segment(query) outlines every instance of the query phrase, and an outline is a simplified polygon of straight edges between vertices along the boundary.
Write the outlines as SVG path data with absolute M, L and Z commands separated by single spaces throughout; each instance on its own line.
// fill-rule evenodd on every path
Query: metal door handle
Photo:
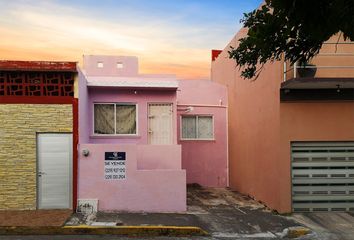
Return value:
M 38 172 L 38 175 L 39 177 L 46 174 L 45 172 Z

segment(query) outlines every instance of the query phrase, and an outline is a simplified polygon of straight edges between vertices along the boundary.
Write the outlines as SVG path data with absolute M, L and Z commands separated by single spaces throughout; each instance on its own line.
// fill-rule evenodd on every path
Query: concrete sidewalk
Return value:
M 131 213 L 101 212 L 92 215 L 86 216 L 79 214 L 74 214 L 66 225 L 92 224 L 94 222 L 106 223 L 113 222 L 125 226 L 172 226 L 185 227 L 192 226 L 200 228 L 215 237 L 225 237 L 229 238 L 236 237 L 247 237 L 276 238 L 285 235 L 284 230 L 295 227 L 301 227 L 302 225 L 289 218 L 273 213 L 263 205 L 245 196 L 227 189 L 221 188 L 205 188 L 198 186 L 188 186 L 188 211 L 185 213 Z
M 101 212 L 86 215 L 75 213 L 66 222 L 65 227 L 37 227 L 0 228 L 0 234 L 23 235 L 41 235 L 45 234 L 50 235 L 56 234 L 63 235 L 104 235 L 108 236 L 111 235 L 148 237 L 165 236 L 201 236 L 200 239 L 245 239 L 249 238 L 256 239 L 278 239 L 286 237 L 306 234 L 309 230 L 302 228 L 301 224 L 288 217 L 282 216 L 272 212 L 263 205 L 245 196 L 231 190 L 222 188 L 205 188 L 198 186 L 188 186 L 188 211 L 184 213 L 133 213 L 111 212 Z
M 325 213 L 298 213 L 284 216 L 274 213 L 261 204 L 245 196 L 227 189 L 211 188 L 204 188 L 191 185 L 188 189 L 188 211 L 184 213 L 131 213 L 101 212 L 90 215 L 73 214 L 66 223 L 67 227 L 46 227 L 41 230 L 34 228 L 0 228 L 0 239 L 9 240 L 21 239 L 36 240 L 92 239 L 113 240 L 119 235 L 119 239 L 137 239 L 146 240 L 150 239 L 163 240 L 185 240 L 189 239 L 200 240 L 261 239 L 286 239 L 301 236 L 296 239 L 331 240 L 353 239 L 354 233 L 354 213 L 329 212 Z M 122 226 L 112 227 L 93 227 L 88 225 L 94 222 L 102 223 L 113 222 Z M 13 235 L 3 236 L 9 230 Z M 89 224 L 84 227 L 80 224 Z M 49 235 L 40 235 L 45 233 Z M 50 234 L 59 234 L 54 236 Z

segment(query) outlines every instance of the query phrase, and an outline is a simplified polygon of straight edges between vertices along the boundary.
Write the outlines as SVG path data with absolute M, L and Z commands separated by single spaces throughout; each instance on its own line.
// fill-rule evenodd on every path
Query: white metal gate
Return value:
M 149 104 L 148 116 L 149 122 L 148 132 L 149 138 L 149 144 L 162 144 L 160 145 L 168 144 L 172 144 L 172 104 Z
M 299 142 L 297 143 L 292 143 L 292 207 L 294 212 L 321 211 L 354 211 L 354 142 Z
M 40 209 L 68 209 L 72 207 L 72 134 L 56 134 L 38 134 L 37 138 L 37 207 Z

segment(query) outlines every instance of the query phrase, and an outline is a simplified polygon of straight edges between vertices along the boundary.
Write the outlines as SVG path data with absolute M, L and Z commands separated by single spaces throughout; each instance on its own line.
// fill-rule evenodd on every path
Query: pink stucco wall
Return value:
M 85 73 L 89 76 L 138 76 L 138 58 L 133 56 L 117 56 L 95 55 L 83 55 L 83 69 L 85 69 Z M 117 68 L 117 63 L 121 63 L 123 66 L 123 68 Z M 98 62 L 102 63 L 103 67 L 101 68 L 97 67 Z
M 239 39 L 246 35 L 246 29 L 241 29 L 212 64 L 211 76 L 213 81 L 221 83 L 228 87 L 229 154 L 230 184 L 232 188 L 249 195 L 264 203 L 280 212 L 291 212 L 291 181 L 290 168 L 291 154 L 290 147 L 291 141 L 354 141 L 354 102 L 331 102 L 327 101 L 315 102 L 281 103 L 279 94 L 280 84 L 283 79 L 282 68 L 283 62 L 267 63 L 256 81 L 241 79 L 239 69 L 235 66 L 235 62 L 228 57 L 229 46 L 237 47 Z
M 188 183 L 198 183 L 204 186 L 224 187 L 228 185 L 227 122 L 227 96 L 226 89 L 223 85 L 210 81 L 178 81 L 178 89 L 125 88 L 117 87 L 87 86 L 86 77 L 97 76 L 98 82 L 105 77 L 110 77 L 111 83 L 117 76 L 119 81 L 139 80 L 144 81 L 154 81 L 154 79 L 165 81 L 171 79 L 171 75 L 150 75 L 138 74 L 137 58 L 106 56 L 86 56 L 84 60 L 84 70 L 79 72 L 79 111 L 80 133 L 80 149 L 88 149 L 91 154 L 87 157 L 80 156 L 79 163 L 79 198 L 99 198 L 99 210 L 140 211 L 156 212 L 167 211 L 184 211 L 186 207 L 186 172 Z M 137 136 L 98 136 L 93 134 L 93 103 L 116 103 L 119 102 L 137 103 Z M 148 145 L 148 103 L 173 103 L 173 141 L 171 145 Z M 180 118 L 182 114 L 213 115 L 214 121 L 214 140 L 189 141 L 180 139 Z M 127 180 L 111 181 L 104 180 L 103 169 L 105 151 L 127 151 Z M 126 71 L 116 69 L 116 62 L 123 62 Z M 97 68 L 97 62 L 103 62 L 103 68 Z M 185 111 L 188 106 L 192 106 L 193 110 L 189 112 Z
M 116 211 L 145 212 L 169 212 L 173 211 L 180 212 L 186 210 L 186 180 L 185 171 L 174 167 L 168 168 L 163 161 L 155 161 L 156 169 L 138 169 L 138 162 L 145 160 L 140 158 L 146 155 L 150 158 L 155 155 L 155 149 L 144 146 L 123 144 L 80 144 L 80 154 L 83 149 L 88 149 L 90 153 L 89 157 L 84 157 L 81 153 L 79 156 L 79 175 L 78 199 L 98 199 L 98 209 L 101 211 L 108 211 L 112 210 Z M 126 152 L 126 180 L 104 180 L 104 153 L 113 151 Z M 171 147 L 160 146 L 159 151 L 163 154 L 168 155 Z M 175 145 L 174 151 L 180 151 L 179 146 Z M 159 159 L 164 161 L 164 158 Z
M 186 210 L 186 171 L 181 169 L 181 146 L 177 144 L 177 115 L 173 114 L 172 132 L 172 145 L 148 145 L 148 103 L 171 103 L 173 107 L 173 113 L 177 111 L 176 89 L 144 88 L 137 88 L 131 87 L 127 88 L 115 87 L 87 86 L 87 78 L 93 76 L 103 81 L 109 77 L 111 82 L 118 81 L 153 81 L 157 80 L 168 81 L 174 77 L 170 75 L 146 75 L 138 74 L 138 62 L 136 57 L 94 56 L 84 56 L 84 69 L 79 71 L 79 132 L 80 136 L 79 165 L 79 178 L 78 199 L 99 199 L 99 211 L 128 211 L 135 212 L 139 211 L 150 212 L 178 212 Z M 93 115 L 94 103 L 120 103 L 123 102 L 137 104 L 137 134 L 132 136 L 123 136 L 95 135 L 93 129 Z M 126 180 L 104 180 L 104 158 L 105 152 L 115 152 L 122 151 L 126 152 Z M 90 155 L 86 158 L 82 154 L 83 149 L 90 150 Z M 124 68 L 119 70 L 116 66 L 117 62 L 123 63 Z M 103 62 L 103 68 L 97 68 L 97 62 Z
M 140 90 L 129 90 L 110 88 L 89 88 L 87 101 L 88 105 L 88 109 L 83 120 L 88 122 L 86 131 L 89 133 L 89 143 L 104 143 L 137 144 L 148 144 L 148 103 L 173 103 L 173 111 L 176 112 L 176 91 Z M 94 136 L 93 131 L 93 103 L 109 103 L 115 103 L 120 102 L 137 103 L 137 136 L 114 137 L 110 136 Z M 175 115 L 173 115 L 173 144 L 176 144 L 177 120 Z
M 103 82 L 106 76 L 114 80 L 114 77 L 120 77 L 120 82 L 122 77 L 127 81 L 145 80 L 150 81 L 165 81 L 169 79 L 173 79 L 173 75 L 145 74 L 138 74 L 138 61 L 137 57 L 123 56 L 88 55 L 84 57 L 84 69 L 79 71 L 79 125 L 80 143 L 105 143 L 128 144 L 148 144 L 148 103 L 171 103 L 173 108 L 173 112 L 177 111 L 176 89 L 170 89 L 128 88 L 130 89 L 115 87 L 93 87 L 87 86 L 86 77 L 96 76 L 102 77 Z M 120 102 L 137 103 L 137 136 L 94 136 L 93 131 L 93 103 L 118 103 Z M 177 144 L 177 123 L 176 114 L 174 114 L 172 127 L 173 137 L 173 144 Z M 123 64 L 123 69 L 117 69 L 116 64 L 119 62 Z M 97 68 L 97 62 L 103 62 L 103 68 Z
M 181 169 L 181 145 L 138 145 L 137 162 L 137 169 L 141 170 L 146 169 L 144 170 L 163 169 Z
M 89 110 L 88 99 L 88 92 L 86 79 L 82 71 L 82 69 L 78 68 L 78 102 L 79 108 L 78 106 L 79 116 L 79 143 L 88 143 L 89 141 L 90 132 L 87 130 L 90 129 L 90 128 L 87 114 Z
M 187 183 L 197 183 L 203 186 L 218 187 L 223 187 L 228 186 L 228 167 L 227 122 L 227 94 L 226 87 L 217 83 L 209 81 L 200 81 L 196 80 L 190 81 L 179 81 L 178 102 L 178 132 L 178 143 L 182 145 L 182 167 L 187 170 Z M 214 140 L 181 140 L 181 115 L 212 115 L 214 122 Z M 187 107 L 193 107 L 192 111 L 186 112 Z

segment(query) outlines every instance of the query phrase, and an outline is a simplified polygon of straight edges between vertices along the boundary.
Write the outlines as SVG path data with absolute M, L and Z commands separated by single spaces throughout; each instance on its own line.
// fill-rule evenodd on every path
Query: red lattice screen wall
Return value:
M 28 71 L 30 72 L 22 71 L 0 71 L 0 96 L 61 96 L 74 97 L 74 85 L 75 73 L 71 72 L 42 72 Z

